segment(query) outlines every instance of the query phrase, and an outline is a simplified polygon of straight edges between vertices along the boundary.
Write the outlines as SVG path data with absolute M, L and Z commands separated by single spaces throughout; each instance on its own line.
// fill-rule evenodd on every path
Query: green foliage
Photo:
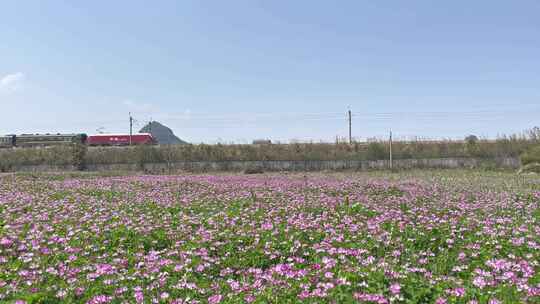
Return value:
M 40 165 L 63 166 L 72 165 L 73 153 L 71 146 L 56 146 L 52 147 L 39 149 L 30 148 L 18 149 L 8 149 L 0 150 L 0 169 L 4 169 L 7 170 L 12 169 L 17 166 L 26 165 Z
M 142 243 L 146 252 L 153 250 L 159 251 L 168 248 L 172 245 L 172 241 L 169 239 L 165 230 L 161 228 L 153 230 L 147 237 L 142 238 Z
M 472 134 L 465 139 L 466 150 L 468 155 L 473 157 L 478 155 L 480 151 L 480 149 L 478 145 L 478 138 Z
M 163 158 L 159 152 L 156 147 L 144 145 L 140 145 L 133 148 L 135 156 L 135 161 L 141 170 L 144 169 L 144 165 L 148 163 L 156 163 L 163 162 Z
M 8 149 L 0 150 L 0 173 L 15 170 L 20 166 L 39 165 L 74 167 L 80 171 L 91 165 L 106 164 L 136 164 L 140 170 L 144 170 L 146 164 L 155 163 L 165 163 L 169 169 L 173 168 L 172 164 L 176 162 L 207 161 L 274 161 L 365 160 L 381 160 L 388 159 L 388 141 L 376 141 L 368 143 L 360 143 L 356 142 L 351 145 L 347 143 L 303 143 L 259 145 L 219 144 L 215 145 L 199 144 L 121 147 L 87 147 L 79 145 L 53 147 L 42 149 Z M 488 159 L 503 157 L 521 157 L 523 164 L 540 161 L 539 132 L 530 131 L 530 135 L 501 137 L 494 141 L 490 141 L 471 136 L 461 141 L 450 140 L 432 141 L 415 140 L 393 142 L 393 159 L 465 158 L 470 157 Z
M 72 164 L 77 170 L 81 171 L 85 169 L 86 169 L 86 162 L 87 146 L 82 144 L 73 144 L 72 147 Z
M 378 142 L 373 142 L 368 144 L 366 156 L 368 160 L 379 160 L 386 159 L 389 157 L 383 144 Z
M 360 203 L 359 204 L 358 202 L 351 205 L 347 204 L 343 205 L 343 207 L 342 208 L 345 214 L 353 216 L 363 216 L 367 218 L 372 218 L 378 215 L 378 213 L 377 212 L 366 207 Z
M 530 148 L 521 155 L 521 162 L 524 166 L 525 165 L 533 163 L 540 163 L 540 145 L 537 145 Z

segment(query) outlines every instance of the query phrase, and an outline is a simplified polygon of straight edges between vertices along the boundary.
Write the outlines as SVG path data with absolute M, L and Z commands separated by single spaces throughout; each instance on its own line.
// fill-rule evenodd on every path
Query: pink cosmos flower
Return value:
M 0 245 L 4 246 L 5 247 L 10 247 L 13 243 L 13 241 L 5 237 L 4 237 L 0 239 Z
M 135 299 L 137 303 L 142 303 L 144 299 L 144 296 L 142 292 L 140 291 L 136 291 L 134 294 Z
M 205 271 L 203 270 L 205 269 L 204 265 L 200 264 L 196 267 L 196 271 L 199 272 Z
M 441 297 L 437 299 L 435 303 L 436 304 L 446 304 L 447 302 L 448 301 L 444 298 Z
M 459 297 L 463 297 L 465 294 L 465 288 L 461 287 L 458 288 L 447 290 L 447 293 L 454 296 Z
M 308 290 L 304 290 L 298 294 L 298 298 L 302 300 L 309 298 L 311 294 L 310 293 Z
M 211 304 L 215 304 L 220 303 L 223 297 L 223 296 L 218 294 L 213 296 L 212 296 L 208 298 L 208 303 Z
M 391 294 L 396 295 L 398 295 L 400 293 L 401 287 L 399 283 L 394 283 L 390 286 L 390 290 Z
M 481 289 L 485 287 L 486 285 L 486 283 L 483 277 L 482 276 L 478 276 L 473 279 L 473 285 Z
M 373 302 L 379 304 L 387 304 L 389 303 L 387 299 L 382 295 L 378 294 L 369 294 L 359 293 L 355 293 L 354 296 L 355 299 L 360 301 L 364 301 Z
M 270 222 L 266 222 L 262 224 L 261 227 L 264 230 L 272 230 L 273 228 L 273 224 Z
M 104 295 L 99 295 L 95 296 L 90 300 L 86 303 L 89 304 L 102 304 L 109 303 L 112 301 L 112 297 Z

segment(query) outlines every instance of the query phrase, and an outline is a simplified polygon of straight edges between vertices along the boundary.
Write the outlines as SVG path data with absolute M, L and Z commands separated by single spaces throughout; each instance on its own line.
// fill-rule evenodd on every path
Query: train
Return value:
M 0 148 L 9 148 L 44 147 L 77 144 L 81 144 L 91 146 L 116 146 L 139 145 L 154 145 L 158 143 L 150 133 L 124 134 L 104 134 L 88 135 L 83 133 L 65 134 L 57 134 L 32 134 L 12 135 L 0 136 Z
M 132 144 L 133 145 L 153 145 L 158 143 L 153 136 L 149 133 L 138 133 L 133 135 L 125 134 L 102 134 L 92 135 L 88 136 L 86 143 L 90 146 L 124 146 Z

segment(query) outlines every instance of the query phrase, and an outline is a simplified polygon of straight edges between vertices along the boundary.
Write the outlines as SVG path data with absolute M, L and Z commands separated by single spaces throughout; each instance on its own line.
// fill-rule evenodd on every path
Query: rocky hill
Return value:
M 175 135 L 171 129 L 156 121 L 152 121 L 143 127 L 139 132 L 142 133 L 150 133 L 157 140 L 158 144 L 187 144 L 187 142 L 182 140 Z

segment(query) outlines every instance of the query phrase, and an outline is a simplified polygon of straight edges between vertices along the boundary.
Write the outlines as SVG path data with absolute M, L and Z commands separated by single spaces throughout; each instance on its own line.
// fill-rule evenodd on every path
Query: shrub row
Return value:
M 375 141 L 377 142 L 347 144 L 343 143 L 329 144 L 321 143 L 291 144 L 253 145 L 204 145 L 146 146 L 124 147 L 110 147 L 88 148 L 84 146 L 66 146 L 36 149 L 22 149 L 0 150 L 0 170 L 6 171 L 13 167 L 24 165 L 71 165 L 83 170 L 87 164 L 108 164 L 135 163 L 141 165 L 148 163 L 171 163 L 181 161 L 276 160 L 372 160 L 387 159 L 389 155 L 389 142 Z M 421 141 L 407 142 L 394 142 L 392 148 L 394 159 L 415 159 L 465 157 L 470 157 L 490 159 L 500 157 L 517 157 L 523 154 L 524 162 L 540 161 L 540 148 L 534 148 L 538 141 L 522 137 L 506 137 L 491 141 L 472 139 L 464 141 L 453 141 L 425 142 Z

